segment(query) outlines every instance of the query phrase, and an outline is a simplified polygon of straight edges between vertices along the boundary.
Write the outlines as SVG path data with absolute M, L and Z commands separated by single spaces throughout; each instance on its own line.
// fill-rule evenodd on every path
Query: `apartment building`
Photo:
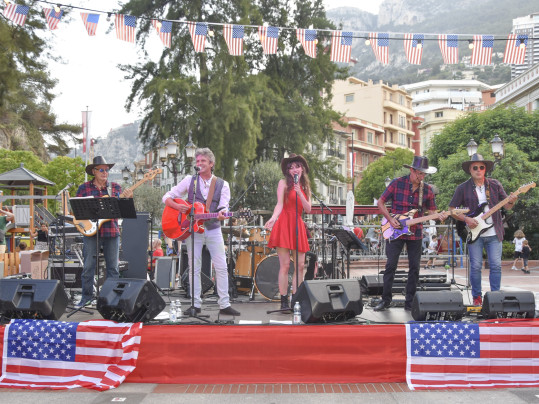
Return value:
M 513 24 L 512 33 L 519 34 L 528 35 L 527 49 L 524 64 L 520 65 L 511 65 L 511 79 L 518 77 L 534 65 L 539 64 L 539 41 L 529 39 L 539 37 L 539 13 L 535 13 L 530 15 L 513 19 Z

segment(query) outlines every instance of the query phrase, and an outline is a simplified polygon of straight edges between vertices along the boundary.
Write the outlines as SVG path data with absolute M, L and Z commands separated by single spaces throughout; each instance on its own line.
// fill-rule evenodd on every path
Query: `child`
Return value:
M 514 270 L 518 270 L 516 266 L 517 262 L 522 259 L 522 246 L 524 241 L 526 240 L 523 231 L 519 229 L 515 232 L 514 237 L 513 244 L 515 244 L 514 259 L 515 259 L 513 263 L 512 268 Z
M 427 254 L 429 257 L 429 259 L 426 265 L 425 269 L 434 268 L 433 264 L 434 260 L 433 254 L 434 255 L 435 255 L 437 251 L 438 247 L 437 235 L 433 235 L 430 243 L 427 249 Z
M 530 270 L 528 268 L 528 261 L 531 250 L 531 246 L 530 248 L 527 240 L 523 240 L 522 251 L 523 265 L 522 271 L 527 274 L 530 274 Z

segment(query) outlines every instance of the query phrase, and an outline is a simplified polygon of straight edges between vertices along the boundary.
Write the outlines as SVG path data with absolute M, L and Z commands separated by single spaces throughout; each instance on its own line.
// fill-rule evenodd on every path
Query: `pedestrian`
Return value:
M 512 267 L 513 270 L 519 270 L 516 266 L 519 261 L 522 260 L 522 250 L 523 242 L 526 240 L 525 235 L 522 230 L 521 231 L 520 229 L 515 232 L 513 242 L 511 243 L 515 244 L 514 257 L 514 261 Z
M 528 268 L 528 261 L 530 253 L 532 249 L 529 247 L 529 243 L 528 240 L 524 240 L 523 243 L 522 248 L 522 252 L 523 266 L 522 271 L 527 274 L 530 274 L 530 270 Z
M 429 259 L 426 265 L 425 269 L 433 269 L 434 267 L 433 263 L 434 261 L 434 256 L 437 252 L 438 248 L 438 244 L 437 235 L 432 235 L 432 239 L 427 248 L 427 254 L 429 257 Z

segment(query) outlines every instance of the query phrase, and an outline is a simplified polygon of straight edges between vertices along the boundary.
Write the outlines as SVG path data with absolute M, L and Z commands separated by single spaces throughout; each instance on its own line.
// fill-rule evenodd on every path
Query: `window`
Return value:
M 393 138 L 393 132 L 390 132 L 390 143 L 394 143 Z
M 353 93 L 351 94 L 345 94 L 345 103 L 350 103 L 354 102 L 354 95 Z
M 436 113 L 435 111 L 435 116 L 436 118 L 440 118 L 443 117 L 443 111 L 437 111 Z
M 369 143 L 373 143 L 374 141 L 374 133 L 369 131 L 367 133 L 367 142 Z
M 405 97 L 403 95 L 399 95 L 399 104 L 401 105 L 405 105 Z
M 369 163 L 369 154 L 367 153 L 363 153 L 361 155 L 362 163 L 361 163 L 364 170 L 368 165 Z
M 337 166 L 337 173 L 341 175 L 342 175 L 342 166 L 343 165 L 339 164 Z
M 403 146 L 407 146 L 407 142 L 406 135 L 404 133 L 400 133 L 398 134 L 399 138 L 399 142 L 398 144 Z
M 402 128 L 406 128 L 406 117 L 401 115 L 399 115 L 399 126 Z

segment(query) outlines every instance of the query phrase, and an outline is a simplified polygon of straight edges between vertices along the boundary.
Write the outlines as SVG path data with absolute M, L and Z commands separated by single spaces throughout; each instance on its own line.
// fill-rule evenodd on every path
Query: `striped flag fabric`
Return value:
M 234 56 L 239 56 L 243 55 L 243 46 L 244 30 L 244 26 L 242 25 L 224 24 L 223 30 L 223 34 L 230 54 Z
M 337 31 L 332 31 L 331 49 L 330 60 L 334 62 L 341 62 L 348 63 L 350 60 L 353 32 Z
M 503 63 L 512 64 L 524 64 L 528 41 L 528 36 L 524 35 L 510 34 L 508 37 L 505 50 L 504 55 Z
M 208 28 L 207 23 L 197 22 L 187 22 L 189 30 L 191 36 L 195 51 L 198 52 L 204 52 L 205 48 L 205 43 L 206 37 L 208 33 Z
M 84 155 L 87 151 L 87 147 L 89 138 L 89 124 L 91 113 L 90 111 L 82 111 L 82 123 L 83 147 L 83 151 Z
M 133 43 L 135 42 L 135 37 L 136 17 L 128 15 L 120 14 L 115 14 L 115 21 L 116 35 L 118 39 Z
M 310 56 L 312 58 L 316 58 L 317 30 L 307 29 L 296 29 L 297 38 L 301 43 L 304 49 L 306 55 Z
M 87 31 L 89 36 L 95 36 L 99 19 L 99 14 L 87 13 L 82 13 L 81 11 L 81 17 L 84 25 Z
M 369 38 L 373 51 L 377 60 L 384 64 L 388 64 L 389 59 L 388 55 L 389 41 L 389 33 L 370 33 Z
M 4 346 L 2 362 L 2 374 L 0 378 L 0 387 L 21 387 L 33 389 L 67 389 L 83 387 L 102 391 L 118 387 L 135 368 L 137 361 L 141 337 L 142 323 L 120 323 L 104 320 L 95 320 L 78 323 L 43 320 L 16 319 L 11 321 L 6 327 L 4 334 Z
M 424 42 L 424 34 L 404 34 L 404 45 L 406 57 L 409 63 L 419 65 L 421 64 L 422 54 Z
M 56 13 L 55 9 L 47 8 L 43 8 L 43 11 L 48 25 L 50 30 L 54 30 L 58 28 L 58 25 L 63 14 L 63 9 Z
M 15 3 L 10 3 L 5 5 L 3 12 L 4 16 L 16 24 L 22 27 L 25 23 L 27 16 L 29 12 L 29 8 L 28 6 L 13 4 Z
M 496 321 L 486 321 L 479 323 L 449 322 L 427 322 L 406 324 L 406 336 L 407 354 L 406 377 L 410 389 L 486 388 L 539 387 L 539 372 L 537 371 L 539 363 L 539 320 L 513 319 L 506 321 Z
M 172 21 L 160 21 L 156 19 L 152 19 L 151 21 L 159 36 L 164 46 L 170 48 L 171 44 L 171 39 Z
M 258 32 L 259 36 L 262 46 L 264 54 L 276 54 L 277 50 L 279 33 L 279 28 L 271 26 L 258 26 Z
M 473 40 L 474 47 L 472 52 L 471 63 L 473 65 L 490 65 L 491 63 L 494 40 L 494 38 L 492 35 L 474 35 Z
M 447 35 L 441 33 L 438 37 L 438 41 L 441 53 L 445 64 L 458 64 L 458 35 L 451 34 Z

